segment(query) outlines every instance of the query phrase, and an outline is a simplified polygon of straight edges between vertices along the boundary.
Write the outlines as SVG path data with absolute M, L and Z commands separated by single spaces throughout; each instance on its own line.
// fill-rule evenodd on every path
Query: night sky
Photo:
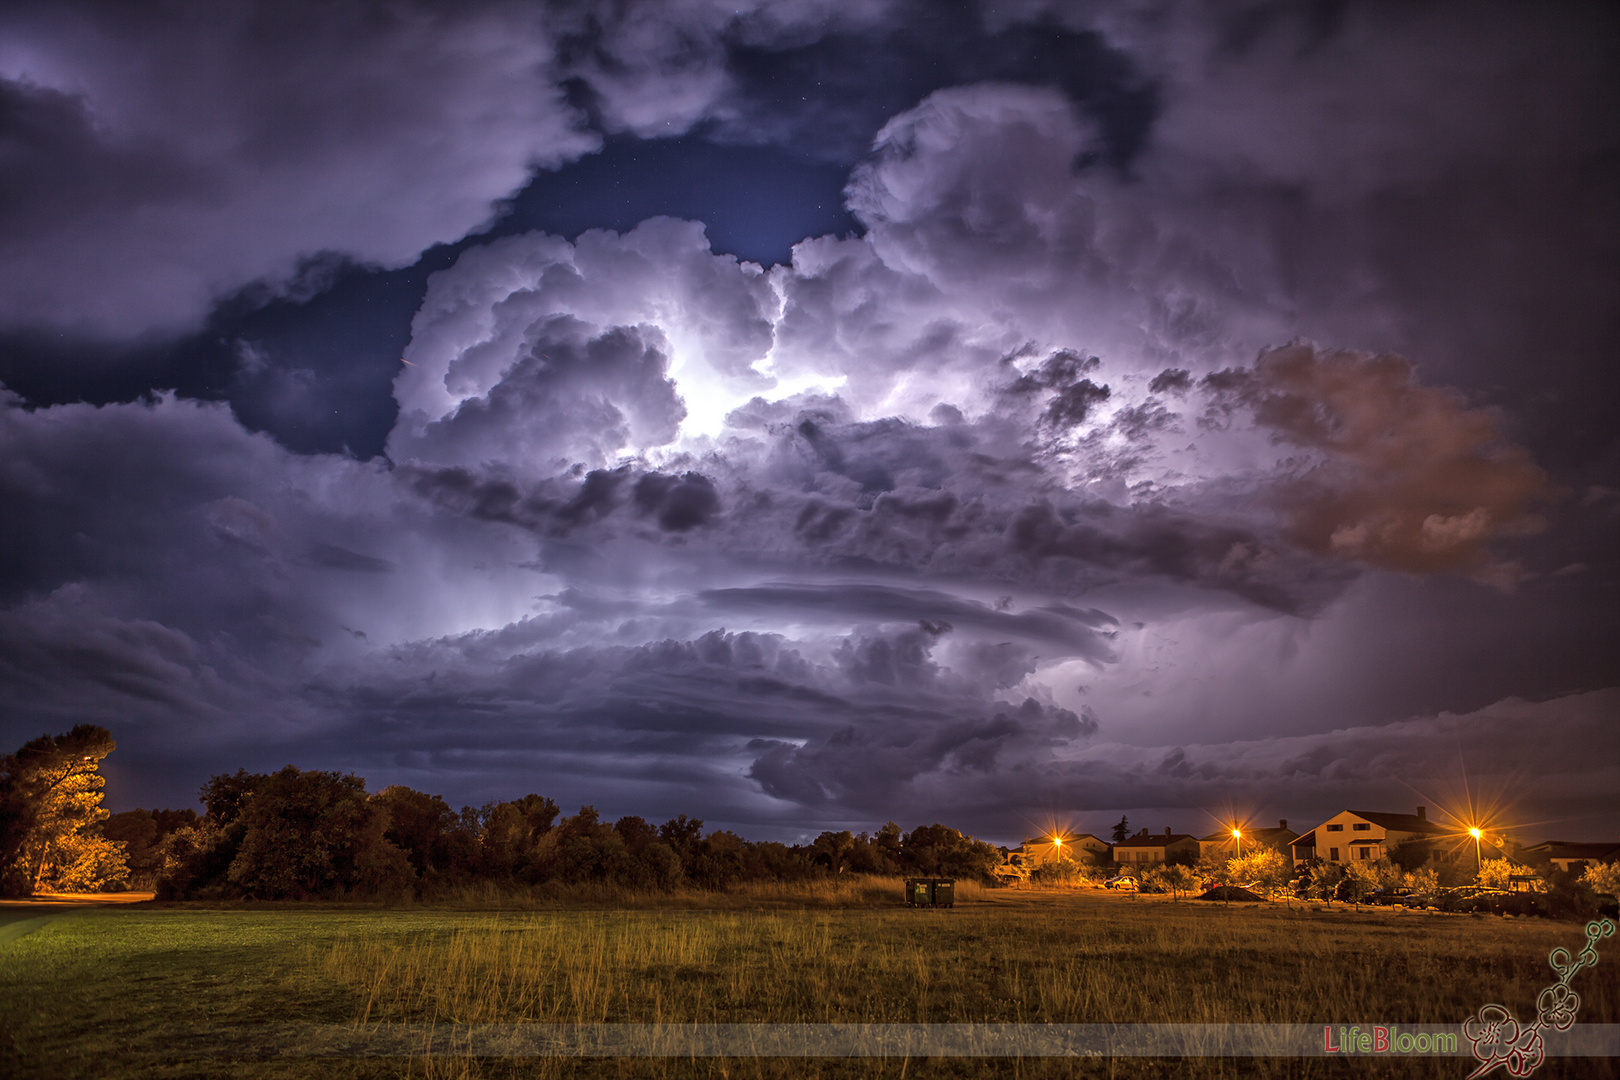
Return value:
M 1053 822 L 1104 834 L 1116 820 L 1203 834 L 1233 815 L 1306 828 L 1344 808 L 1465 815 L 1470 802 L 1528 842 L 1620 836 L 1620 20 L 1612 4 L 878 2 L 874 0 L 128 3 L 52 0 L 0 8 L 0 749 L 86 721 L 112 729 L 108 806 L 184 806 L 212 773 L 298 764 L 441 793 L 456 806 L 537 792 L 614 817 L 689 814 L 760 839 L 941 821 L 1005 843 Z

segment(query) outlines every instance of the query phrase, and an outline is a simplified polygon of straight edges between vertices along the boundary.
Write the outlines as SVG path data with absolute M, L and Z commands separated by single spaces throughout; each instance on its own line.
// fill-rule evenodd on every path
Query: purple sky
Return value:
M 611 816 L 691 814 L 759 838 L 940 820 L 1003 842 L 1054 821 L 1103 834 L 1115 821 L 1203 833 L 1233 814 L 1306 827 L 1344 808 L 1463 813 L 1470 797 L 1527 842 L 1620 836 L 1620 317 L 1620 35 L 1611 5 L 1061 3 L 223 3 L 158 9 L 55 0 L 0 11 L 0 744 L 92 721 L 112 729 L 111 806 L 189 805 L 209 774 L 298 763 L 441 793 L 457 805 L 537 792 Z

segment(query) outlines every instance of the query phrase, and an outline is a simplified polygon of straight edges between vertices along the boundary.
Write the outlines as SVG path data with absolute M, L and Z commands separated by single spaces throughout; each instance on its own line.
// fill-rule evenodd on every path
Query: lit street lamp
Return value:
M 1468 829 L 1469 834 L 1474 840 L 1476 851 L 1476 880 L 1479 879 L 1482 867 L 1480 849 L 1480 842 L 1482 835 L 1482 830 L 1476 826 Z
M 1241 830 L 1237 827 L 1231 828 L 1231 834 L 1236 841 L 1237 857 L 1241 860 L 1241 843 L 1242 837 Z

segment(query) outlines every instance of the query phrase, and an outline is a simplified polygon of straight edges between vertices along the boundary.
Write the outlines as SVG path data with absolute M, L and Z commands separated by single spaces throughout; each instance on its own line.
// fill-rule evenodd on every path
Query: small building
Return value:
M 1058 834 L 1025 840 L 1020 849 L 1033 866 L 1049 861 L 1066 858 L 1076 861 L 1108 862 L 1111 857 L 1111 844 L 1089 833 L 1076 834 L 1065 831 Z
M 1289 829 L 1287 819 L 1281 819 L 1277 828 L 1241 829 L 1241 839 L 1233 837 L 1230 828 L 1199 838 L 1199 858 L 1231 858 L 1242 852 L 1250 853 L 1263 847 L 1279 851 L 1286 856 L 1290 856 L 1290 845 L 1298 838 L 1298 834 Z
M 1066 831 L 1060 833 L 1024 840 L 1018 848 L 1007 852 L 1003 864 L 996 872 L 996 876 L 1008 881 L 1025 880 L 1033 870 L 1050 863 L 1066 860 L 1082 864 L 1088 863 L 1105 864 L 1111 860 L 1111 844 L 1089 833 L 1077 834 Z
M 1620 844 L 1605 842 L 1590 843 L 1549 840 L 1523 849 L 1522 856 L 1525 860 L 1534 863 L 1549 863 L 1559 870 L 1578 875 L 1589 865 L 1620 861 Z
M 1124 841 L 1113 846 L 1115 862 L 1125 867 L 1142 868 L 1170 863 L 1190 865 L 1198 860 L 1200 853 L 1200 840 L 1189 834 L 1177 834 L 1167 827 L 1162 834 L 1151 834 L 1145 829 Z

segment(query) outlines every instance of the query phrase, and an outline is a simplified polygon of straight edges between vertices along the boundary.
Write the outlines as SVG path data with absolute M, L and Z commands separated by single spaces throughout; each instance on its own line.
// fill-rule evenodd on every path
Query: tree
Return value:
M 1113 828 L 1111 834 L 1113 843 L 1117 845 L 1125 842 L 1129 836 L 1129 824 L 1127 816 L 1122 815 L 1121 819 Z
M 1414 896 L 1426 904 L 1432 902 L 1440 888 L 1438 874 L 1431 868 L 1425 867 L 1403 873 L 1400 884 L 1412 891 Z
M 1346 899 L 1358 902 L 1363 898 L 1380 889 L 1394 887 L 1400 883 L 1403 873 L 1387 856 L 1374 860 L 1356 860 L 1344 864 L 1344 878 L 1348 882 Z
M 384 837 L 403 851 L 419 876 L 429 879 L 447 869 L 451 861 L 449 834 L 459 827 L 459 818 L 441 797 L 420 792 L 403 785 L 391 785 L 372 797 L 375 804 L 387 814 L 388 824 Z
M 1620 895 L 1620 863 L 1610 863 L 1595 863 L 1587 865 L 1580 879 L 1587 886 L 1596 894 Z
M 1237 884 L 1256 889 L 1269 897 L 1287 887 L 1293 869 L 1281 852 L 1276 849 L 1261 847 L 1239 858 L 1232 858 L 1227 865 L 1228 883 Z
M 232 825 L 241 813 L 242 808 L 258 786 L 269 778 L 263 774 L 250 774 L 240 768 L 233 774 L 219 774 L 212 777 L 199 791 L 199 798 L 205 808 L 205 815 L 222 827 Z
M 375 894 L 399 891 L 416 876 L 404 853 L 384 836 L 389 824 L 387 812 L 367 797 L 361 777 L 314 770 L 302 771 L 290 765 L 256 783 L 251 795 L 240 803 L 236 824 L 243 828 L 240 846 L 226 876 L 239 893 L 257 898 L 296 899 L 352 893 Z
M 812 860 L 835 874 L 842 872 L 855 848 L 856 840 L 853 834 L 848 830 L 836 832 L 828 830 L 821 833 L 811 845 Z
M 112 815 L 101 824 L 100 832 L 107 840 L 125 843 L 130 887 L 137 889 L 154 889 L 166 866 L 166 846 L 168 838 L 182 828 L 194 828 L 199 820 L 195 810 L 186 808 L 179 810 L 150 810 L 138 809 Z
M 1343 868 L 1340 864 L 1325 861 L 1316 856 L 1304 868 L 1304 875 L 1307 882 L 1307 893 L 1310 897 L 1331 902 L 1335 897 L 1339 885 L 1345 876 Z
M 1191 867 L 1177 863 L 1167 863 L 1158 872 L 1163 884 L 1172 894 L 1173 900 L 1178 900 L 1181 893 L 1190 892 L 1197 882 L 1197 878 Z
M 904 837 L 902 844 L 903 860 L 921 874 L 979 879 L 987 881 L 992 880 L 995 868 L 1001 864 L 1001 853 L 994 846 L 937 823 L 930 826 L 919 826 Z
M 40 890 L 93 891 L 127 876 L 124 844 L 102 837 L 95 827 L 110 816 L 101 804 L 105 779 L 98 774 L 99 764 L 117 747 L 108 730 L 95 725 L 78 725 L 65 735 L 39 737 L 0 761 L 0 894 L 27 895 Z
M 1516 873 L 1520 872 L 1520 868 L 1510 860 L 1504 858 L 1485 860 L 1479 867 L 1477 878 L 1479 884 L 1486 887 L 1502 889 L 1507 889 L 1511 883 L 1511 877 Z
M 1416 837 L 1412 837 L 1402 841 L 1389 850 L 1387 857 L 1403 871 L 1412 872 L 1430 864 L 1435 852 L 1433 841 Z

